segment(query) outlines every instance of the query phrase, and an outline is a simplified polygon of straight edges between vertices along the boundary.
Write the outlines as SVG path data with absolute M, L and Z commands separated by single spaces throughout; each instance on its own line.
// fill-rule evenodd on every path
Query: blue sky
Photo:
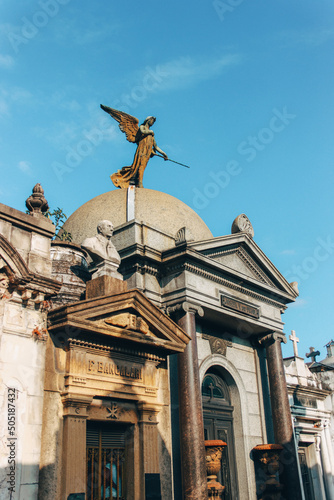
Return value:
M 287 335 L 293 328 L 300 340 L 299 351 L 302 356 L 312 344 L 326 356 L 324 344 L 334 337 L 332 318 L 334 287 L 333 159 L 334 155 L 333 126 L 334 104 L 333 60 L 334 46 L 334 4 L 332 0 L 294 2 L 288 1 L 240 0 L 183 2 L 171 1 L 120 2 L 64 0 L 18 1 L 2 0 L 0 7 L 0 127 L 1 202 L 25 211 L 24 202 L 36 182 L 41 182 L 51 208 L 62 207 L 67 216 L 89 199 L 114 188 L 108 175 L 132 161 L 134 149 L 110 118 L 99 107 L 100 103 L 126 111 L 142 121 L 150 114 L 157 117 L 154 129 L 157 143 L 171 158 L 192 166 L 188 169 L 154 158 L 145 172 L 144 186 L 171 194 L 194 208 L 216 236 L 229 234 L 234 217 L 245 212 L 254 226 L 256 242 L 288 280 L 299 282 L 300 297 L 283 315 Z M 283 355 L 293 355 L 290 342 Z

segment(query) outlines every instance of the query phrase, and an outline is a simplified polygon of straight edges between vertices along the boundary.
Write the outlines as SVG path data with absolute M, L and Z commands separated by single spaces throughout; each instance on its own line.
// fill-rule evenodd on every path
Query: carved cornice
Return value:
M 331 394 L 332 391 L 330 390 L 321 389 L 314 387 L 298 385 L 291 384 L 287 384 L 288 392 L 288 393 L 292 395 L 295 394 L 315 398 L 313 399 L 321 400 L 321 401 L 325 400 L 327 396 Z
M 146 264 L 135 263 L 133 264 L 127 265 L 123 265 L 123 267 L 121 263 L 120 269 L 123 275 L 126 275 L 132 272 L 137 272 L 141 274 L 149 274 L 158 278 L 160 276 L 160 272 L 157 266 L 150 265 Z
M 213 258 L 219 257 L 224 255 L 228 255 L 235 254 L 237 251 L 237 247 L 233 247 L 233 248 L 226 249 L 212 252 L 212 253 L 208 250 L 200 252 L 201 253 L 206 256 Z
M 76 302 L 51 310 L 48 315 L 48 330 L 54 341 L 57 342 L 57 336 L 66 345 L 70 339 L 96 343 L 101 345 L 122 346 L 126 348 L 138 350 L 148 353 L 154 353 L 161 357 L 168 353 L 183 352 L 190 338 L 182 329 L 156 306 L 142 293 L 137 289 L 132 289 L 127 291 Z M 122 326 L 122 322 L 126 317 L 128 312 L 134 321 Z M 120 314 L 125 315 L 121 319 Z
M 180 263 L 173 266 L 169 266 L 167 270 L 170 272 L 177 272 L 188 271 L 192 273 L 220 284 L 254 298 L 259 301 L 263 302 L 280 309 L 284 311 L 287 307 L 282 303 L 266 297 L 233 282 L 214 273 L 207 271 L 200 267 L 193 264 L 185 263 Z
M 96 343 L 94 343 L 77 339 L 70 339 L 68 344 L 69 348 L 83 348 L 88 352 L 92 354 L 99 354 L 104 353 L 108 354 L 112 352 L 117 353 L 129 355 L 135 358 L 140 357 L 147 359 L 151 361 L 160 362 L 164 362 L 166 359 L 166 357 L 161 356 L 140 350 L 131 348 L 113 345 L 108 346 Z

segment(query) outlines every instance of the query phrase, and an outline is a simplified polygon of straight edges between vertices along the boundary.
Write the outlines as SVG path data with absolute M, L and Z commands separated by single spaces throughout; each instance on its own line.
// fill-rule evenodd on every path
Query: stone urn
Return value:
M 217 476 L 221 468 L 221 464 L 222 452 L 223 448 L 228 445 L 224 441 L 220 440 L 205 440 L 206 460 L 207 477 L 208 483 L 207 485 L 208 489 L 208 499 L 214 498 L 215 499 L 223 498 L 225 486 L 221 485 L 217 480 Z
M 280 466 L 280 454 L 283 450 L 283 446 L 276 444 L 265 444 L 263 445 L 259 445 L 253 448 L 252 452 L 255 464 L 256 473 L 257 493 L 258 499 L 265 499 L 277 500 L 281 498 L 282 485 L 278 482 L 278 474 Z

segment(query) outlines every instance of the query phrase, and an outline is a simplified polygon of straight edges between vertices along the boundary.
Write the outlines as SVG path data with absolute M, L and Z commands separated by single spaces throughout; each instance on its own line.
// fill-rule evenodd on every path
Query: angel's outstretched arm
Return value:
M 166 153 L 158 147 L 155 140 L 154 141 L 153 148 L 153 152 L 156 153 L 160 153 L 164 158 L 164 160 L 168 160 L 168 157 Z

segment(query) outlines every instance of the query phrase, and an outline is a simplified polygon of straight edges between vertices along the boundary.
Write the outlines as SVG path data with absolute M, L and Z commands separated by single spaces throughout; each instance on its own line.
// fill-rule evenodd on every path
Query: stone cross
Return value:
M 293 343 L 294 356 L 297 357 L 298 357 L 298 350 L 297 343 L 299 342 L 299 338 L 297 338 L 294 330 L 291 330 L 291 336 L 290 334 L 289 338 Z
M 317 350 L 316 352 L 314 347 L 310 347 L 310 352 L 305 354 L 306 357 L 308 358 L 312 358 L 312 362 L 316 362 L 316 361 L 315 357 L 320 355 L 320 352 Z
M 213 391 L 215 387 L 212 383 L 213 382 L 211 382 L 208 387 L 210 390 L 211 395 L 210 393 L 210 399 L 214 398 L 213 397 Z

